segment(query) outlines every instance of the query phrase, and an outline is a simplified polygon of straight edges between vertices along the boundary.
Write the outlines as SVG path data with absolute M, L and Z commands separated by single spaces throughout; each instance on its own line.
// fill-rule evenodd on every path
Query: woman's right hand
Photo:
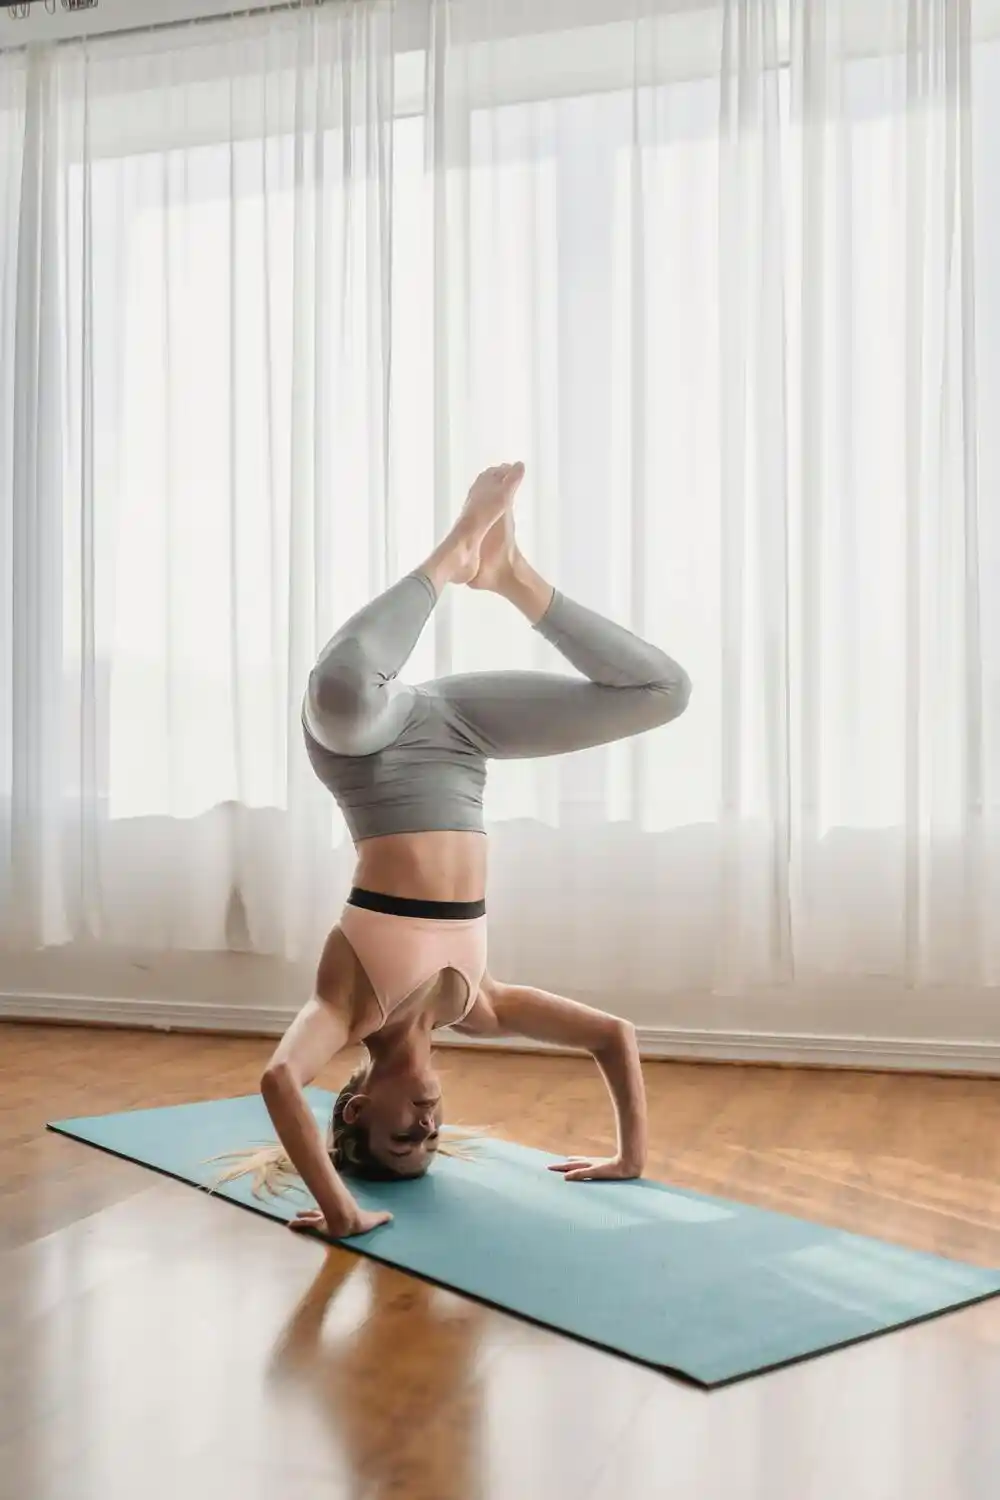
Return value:
M 310 1209 L 297 1214 L 288 1227 L 298 1232 L 307 1232 L 334 1239 L 343 1239 L 362 1235 L 392 1221 L 393 1215 L 385 1211 L 366 1211 L 353 1204 L 351 1209 L 327 1216 L 318 1209 Z

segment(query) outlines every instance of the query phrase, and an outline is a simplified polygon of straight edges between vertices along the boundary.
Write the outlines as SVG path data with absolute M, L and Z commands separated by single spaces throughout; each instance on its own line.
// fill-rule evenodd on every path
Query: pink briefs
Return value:
M 454 969 L 466 981 L 468 992 L 463 1010 L 452 1020 L 438 1024 L 456 1025 L 466 1017 L 477 997 L 487 962 L 487 921 L 483 903 L 448 903 L 412 901 L 354 888 L 339 923 L 371 985 L 381 1011 L 383 1025 L 404 1000 L 445 969 Z M 424 915 L 430 911 L 446 914 Z

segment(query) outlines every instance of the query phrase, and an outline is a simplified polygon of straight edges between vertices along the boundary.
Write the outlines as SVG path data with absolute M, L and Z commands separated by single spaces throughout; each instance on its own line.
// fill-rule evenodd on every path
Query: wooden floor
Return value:
M 997 1500 L 1000 1490 L 1000 1303 L 996 1301 L 715 1393 L 702 1392 L 310 1240 L 42 1129 L 47 1118 L 214 1097 L 255 1088 L 267 1042 L 10 1026 L 0 1028 L 0 1497 L 8 1500 L 410 1500 Z M 990 1081 L 649 1064 L 655 1176 L 981 1263 L 1000 1265 L 1000 1085 Z M 577 1060 L 458 1052 L 441 1054 L 450 1117 L 559 1152 L 608 1150 L 608 1114 L 595 1073 Z

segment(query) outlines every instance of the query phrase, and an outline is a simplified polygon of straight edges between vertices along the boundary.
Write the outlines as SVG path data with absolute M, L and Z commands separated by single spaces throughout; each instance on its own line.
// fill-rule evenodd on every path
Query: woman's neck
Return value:
M 430 1011 L 421 1009 L 400 1022 L 389 1021 L 387 1025 L 367 1039 L 365 1044 L 371 1060 L 370 1074 L 378 1076 L 397 1075 L 404 1073 L 418 1075 L 429 1070 L 431 1064 L 433 1015 Z

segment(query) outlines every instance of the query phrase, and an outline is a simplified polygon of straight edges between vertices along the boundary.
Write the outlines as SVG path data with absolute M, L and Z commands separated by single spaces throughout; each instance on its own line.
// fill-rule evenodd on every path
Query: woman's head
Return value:
M 334 1165 L 343 1174 L 375 1180 L 388 1181 L 423 1176 L 438 1153 L 455 1158 L 468 1158 L 474 1155 L 475 1141 L 484 1131 L 450 1127 L 443 1131 L 440 1084 L 429 1068 L 415 1073 L 373 1068 L 370 1064 L 358 1070 L 341 1090 L 333 1107 L 328 1148 Z M 227 1163 L 215 1180 L 216 1187 L 250 1176 L 254 1198 L 280 1197 L 291 1191 L 302 1191 L 302 1180 L 281 1144 L 233 1150 L 210 1160 Z
M 442 1114 L 441 1091 L 434 1073 L 382 1073 L 368 1066 L 357 1071 L 341 1090 L 334 1104 L 330 1133 L 330 1151 L 334 1166 L 343 1173 L 375 1180 L 418 1177 L 428 1170 L 438 1149 Z

